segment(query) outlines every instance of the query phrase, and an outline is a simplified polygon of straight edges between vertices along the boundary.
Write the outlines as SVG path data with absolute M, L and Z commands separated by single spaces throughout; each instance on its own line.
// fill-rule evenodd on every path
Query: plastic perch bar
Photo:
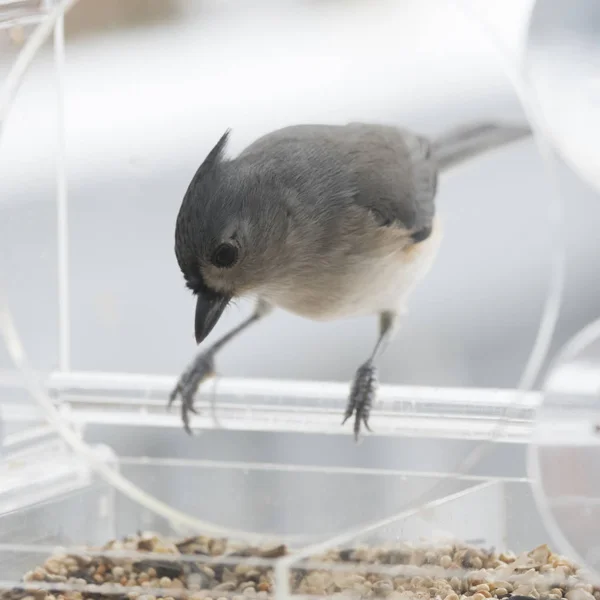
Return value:
M 537 393 L 505 389 L 449 388 L 394 386 L 380 386 L 371 421 L 374 435 L 405 436 L 486 440 L 509 409 L 507 426 L 503 428 L 500 439 L 506 442 L 524 442 L 528 439 L 535 410 L 541 400 Z M 196 399 L 199 413 L 192 422 L 193 426 L 205 428 L 224 428 L 236 430 L 286 431 L 332 434 L 348 434 L 340 424 L 349 386 L 345 383 L 281 380 L 239 379 L 212 379 L 204 383 Z M 47 377 L 46 386 L 67 421 L 81 425 L 87 422 L 182 427 L 178 407 L 166 412 L 166 400 L 176 377 L 92 372 L 56 372 Z

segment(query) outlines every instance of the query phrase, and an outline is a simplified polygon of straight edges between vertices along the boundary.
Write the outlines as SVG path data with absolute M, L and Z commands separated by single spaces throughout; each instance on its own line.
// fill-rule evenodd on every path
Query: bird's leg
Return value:
M 191 434 L 189 422 L 190 417 L 189 413 L 196 413 L 194 406 L 194 397 L 201 383 L 206 379 L 215 375 L 214 360 L 216 354 L 222 347 L 254 323 L 268 314 L 272 307 L 263 300 L 258 300 L 254 311 L 248 318 L 223 336 L 205 350 L 199 353 L 182 374 L 169 397 L 168 408 L 180 395 L 182 404 L 181 411 L 182 419 L 186 433 Z
M 362 422 L 367 430 L 371 431 L 368 423 L 369 417 L 377 386 L 377 369 L 375 363 L 376 359 L 382 354 L 393 337 L 397 327 L 398 315 L 392 312 L 385 312 L 380 314 L 379 337 L 372 353 L 368 360 L 357 370 L 352 386 L 342 425 L 354 414 L 354 432 L 357 442 Z

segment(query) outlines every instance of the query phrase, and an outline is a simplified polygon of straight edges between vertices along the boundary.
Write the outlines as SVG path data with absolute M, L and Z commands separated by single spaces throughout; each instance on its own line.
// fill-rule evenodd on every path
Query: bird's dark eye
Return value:
M 216 267 L 223 268 L 230 268 L 235 264 L 238 258 L 238 250 L 236 246 L 228 243 L 223 243 L 218 246 L 212 254 L 211 261 Z

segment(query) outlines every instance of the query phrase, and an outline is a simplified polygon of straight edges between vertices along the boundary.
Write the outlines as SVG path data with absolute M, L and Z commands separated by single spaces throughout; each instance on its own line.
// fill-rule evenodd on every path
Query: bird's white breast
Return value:
M 263 297 L 273 304 L 291 312 L 315 320 L 330 320 L 377 313 L 384 311 L 400 313 L 404 311 L 409 294 L 430 270 L 438 251 L 442 235 L 440 222 L 436 216 L 431 236 L 421 243 L 409 246 L 385 244 L 377 251 L 354 257 L 336 272 L 323 275 L 318 268 L 302 277 L 298 275 L 292 280 L 271 286 L 262 293 Z

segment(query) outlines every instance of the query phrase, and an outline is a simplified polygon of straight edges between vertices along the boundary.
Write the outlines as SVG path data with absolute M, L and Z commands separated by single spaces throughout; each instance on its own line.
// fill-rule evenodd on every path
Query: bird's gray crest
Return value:
M 222 161 L 225 149 L 227 145 L 231 131 L 232 130 L 228 128 L 224 133 L 216 144 L 209 153 L 198 169 L 194 179 L 210 172 L 216 165 Z
M 231 130 L 228 128 L 208 154 L 196 172 L 189 185 L 181 205 L 177 219 L 175 237 L 175 252 L 179 263 L 184 275 L 188 276 L 190 271 L 195 272 L 197 268 L 196 261 L 196 252 L 197 235 L 196 228 L 200 214 L 202 199 L 208 195 L 208 189 L 203 193 L 203 183 L 210 185 L 211 175 L 216 173 L 219 165 L 223 160 L 224 154 Z

